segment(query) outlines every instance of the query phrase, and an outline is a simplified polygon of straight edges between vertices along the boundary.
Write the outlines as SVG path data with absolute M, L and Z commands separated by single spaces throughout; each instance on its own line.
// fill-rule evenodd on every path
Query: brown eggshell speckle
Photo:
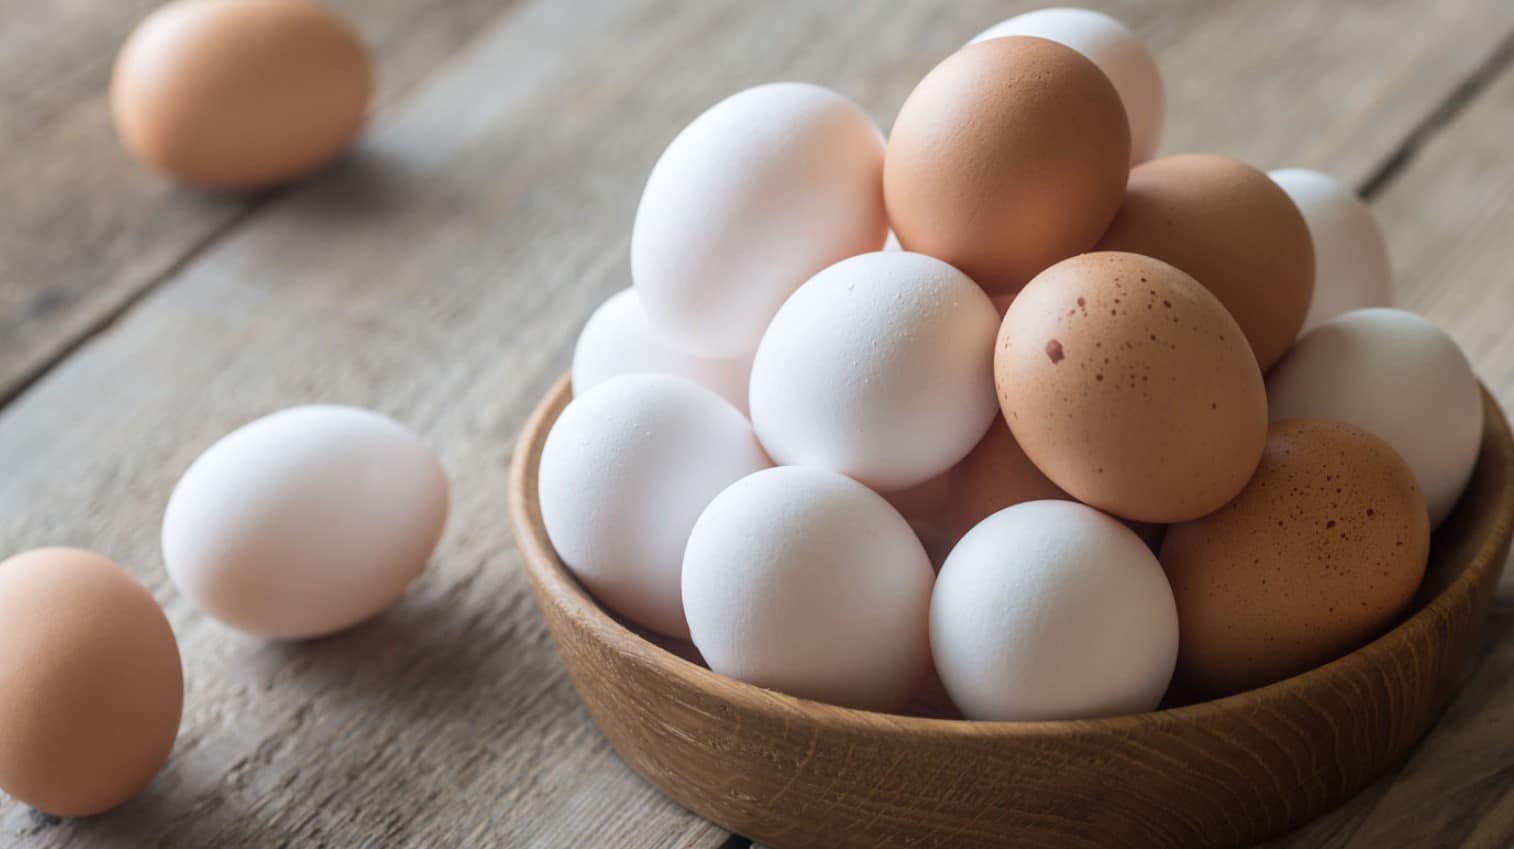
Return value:
M 117 130 L 125 146 L 142 162 L 179 180 L 208 189 L 235 190 L 263 187 L 301 175 L 322 165 L 347 148 L 362 126 L 373 86 L 371 62 L 363 45 L 343 21 L 307 0 L 178 0 L 153 11 L 131 34 L 118 56 L 111 82 L 110 103 Z
M 1127 251 L 1159 258 L 1189 273 L 1218 297 L 1242 328 L 1264 373 L 1283 355 L 1296 338 L 1310 306 L 1314 285 L 1314 249 L 1307 225 L 1290 197 L 1266 174 L 1238 160 L 1212 154 L 1185 154 L 1149 161 L 1132 170 L 1120 210 L 1099 244 L 1099 250 Z
M 992 294 L 1012 293 L 1053 262 L 1089 249 L 1106 229 L 1120 203 L 1128 173 L 1130 135 L 1123 105 L 1114 87 L 1092 62 L 1061 44 L 1037 38 L 1007 36 L 970 45 L 944 60 L 921 81 L 902 107 L 889 138 L 884 169 L 884 195 L 890 222 L 904 249 L 929 254 L 957 266 Z
M 20 554 L 0 564 L 0 760 L 0 789 L 28 805 L 57 816 L 85 816 L 111 809 L 142 790 L 160 769 L 173 746 L 180 720 L 184 688 L 178 646 L 164 614 L 148 591 L 117 565 L 99 555 L 75 549 L 45 548 Z
M 1212 516 L 1170 527 L 1159 555 L 1173 587 L 1181 625 L 1178 675 L 1192 692 L 1213 697 L 1247 690 L 1311 669 L 1365 644 L 1392 624 L 1408 604 L 1424 576 L 1428 554 L 1429 524 L 1423 497 L 1408 466 L 1385 441 L 1352 425 L 1295 418 L 1271 426 L 1264 456 L 1252 481 L 1234 500 Z
M 1267 411 L 1262 376 L 1240 329 L 1214 296 L 1186 274 L 1162 261 L 1134 254 L 1105 252 L 1081 255 L 1048 268 L 1019 293 L 1003 320 L 995 351 L 995 376 L 1002 410 L 1019 445 L 1045 476 L 1082 502 L 1130 520 L 1159 523 L 1191 520 L 1219 508 L 1242 489 L 1259 461 L 1266 435 Z

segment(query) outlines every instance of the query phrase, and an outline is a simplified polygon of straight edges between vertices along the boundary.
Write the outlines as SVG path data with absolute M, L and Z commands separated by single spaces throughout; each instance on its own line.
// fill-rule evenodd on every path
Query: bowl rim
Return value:
M 534 489 L 545 434 L 572 397 L 570 374 L 556 380 L 531 414 L 517 438 L 509 475 L 510 515 L 525 568 L 546 596 L 600 645 L 611 647 L 622 659 L 653 670 L 680 685 L 719 702 L 742 701 L 745 707 L 779 717 L 801 716 L 823 725 L 872 733 L 885 729 L 904 734 L 955 738 L 965 742 L 1018 737 L 1045 739 L 1100 733 L 1121 735 L 1151 729 L 1154 722 L 1166 725 L 1205 724 L 1240 710 L 1253 711 L 1307 698 L 1320 681 L 1380 667 L 1399 645 L 1442 629 L 1454 610 L 1470 600 L 1489 570 L 1502 571 L 1505 559 L 1499 556 L 1514 523 L 1514 435 L 1494 396 L 1483 385 L 1484 427 L 1477 467 L 1492 461 L 1501 478 L 1494 521 L 1482 523 L 1471 531 L 1476 543 L 1467 567 L 1408 617 L 1367 644 L 1335 660 L 1274 683 L 1225 697 L 1145 712 L 1093 719 L 993 721 L 903 715 L 839 706 L 793 696 L 724 676 L 664 649 L 617 621 L 583 588 L 557 556 L 546 535 Z M 1490 445 L 1499 456 L 1487 457 Z

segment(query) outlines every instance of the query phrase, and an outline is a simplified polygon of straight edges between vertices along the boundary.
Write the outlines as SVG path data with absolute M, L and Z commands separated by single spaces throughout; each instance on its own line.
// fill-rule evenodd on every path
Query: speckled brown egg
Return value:
M 1350 424 L 1295 418 L 1272 424 L 1263 458 L 1251 482 L 1233 501 L 1211 516 L 1170 527 L 1160 553 L 1177 601 L 1181 634 L 1177 674 L 1190 691 L 1203 696 L 1221 696 L 1261 686 L 1313 668 L 1365 644 L 1390 626 L 1410 602 L 1425 573 L 1430 535 L 1424 499 L 1407 464 L 1385 441 Z
M 1267 408 L 1261 373 L 1238 325 L 1216 298 L 1187 274 L 1160 260 L 1128 253 L 1100 252 L 1067 259 L 1042 272 L 1015 298 L 1002 323 L 995 351 L 995 376 L 1002 411 L 1023 451 L 1051 481 L 1082 502 L 1127 519 L 1155 524 L 1190 520 L 1218 509 L 1242 489 L 1258 463 L 1266 436 Z
M 120 804 L 145 787 L 167 759 L 179 728 L 184 688 L 178 646 L 166 618 L 151 594 L 124 570 L 103 556 L 76 549 L 43 547 L 0 562 L 0 790 L 53 816 L 94 815 Z
M 1120 205 L 1128 173 L 1130 133 L 1121 99 L 1107 77 L 1083 55 L 1058 43 L 1031 37 L 1004 37 L 972 44 L 944 60 L 920 82 L 902 107 L 891 132 L 883 168 L 885 201 L 891 225 L 904 249 L 929 254 L 957 266 L 992 294 L 1012 293 L 1052 263 L 1093 247 Z
M 1283 355 L 1297 336 L 1308 311 L 1314 287 L 1313 244 L 1304 219 L 1286 193 L 1263 172 L 1236 160 L 1212 154 L 1185 154 L 1149 161 L 1132 170 L 1120 210 L 1099 244 L 1099 250 L 1129 251 L 1162 259 L 1188 272 L 1218 297 L 1242 328 L 1264 373 Z
M 146 165 L 190 184 L 216 190 L 255 189 L 297 177 L 326 163 L 347 148 L 363 124 L 374 80 L 368 53 L 352 30 L 339 18 L 307 0 L 177 0 L 152 11 L 133 32 L 118 55 L 111 82 L 110 104 L 117 131 L 128 150 Z

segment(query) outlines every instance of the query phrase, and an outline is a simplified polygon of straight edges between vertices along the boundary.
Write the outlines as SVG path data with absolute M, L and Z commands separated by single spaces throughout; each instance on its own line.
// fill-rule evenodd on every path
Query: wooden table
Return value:
M 259 197 L 209 197 L 175 187 L 129 162 L 111 133 L 104 95 L 115 48 L 152 2 L 0 2 L 0 552 L 62 543 L 95 548 L 130 566 L 163 602 L 182 643 L 188 686 L 185 720 L 171 764 L 143 796 L 107 816 L 64 823 L 0 802 L 0 844 L 24 847 L 525 846 L 713 849 L 748 845 L 670 804 L 620 763 L 580 708 L 533 608 L 505 520 L 505 465 L 525 413 L 566 366 L 578 327 L 597 302 L 627 283 L 627 238 L 642 182 L 663 145 L 701 109 L 743 86 L 779 79 L 815 80 L 856 98 L 886 127 L 915 80 L 976 31 L 1033 3 L 978 0 L 675 3 L 658 0 L 335 0 L 380 58 L 382 89 L 373 125 L 354 154 L 317 178 Z M 1264 166 L 1315 166 L 1356 184 L 1371 199 L 1393 245 L 1399 301 L 1452 331 L 1504 405 L 1514 407 L 1514 4 L 1506 0 L 1095 1 L 1149 37 L 1167 77 L 1170 115 L 1165 151 L 1219 150 Z M 197 453 L 238 423 L 309 400 L 367 404 L 407 422 L 439 447 L 453 482 L 454 514 L 432 567 L 395 608 L 353 632 L 303 645 L 266 644 L 231 632 L 192 610 L 166 580 L 157 539 L 162 510 L 173 483 Z M 1514 844 L 1514 570 L 1497 598 L 1478 665 L 1436 730 L 1400 768 L 1341 809 L 1272 846 L 1359 849 L 1400 846 L 1505 849 Z

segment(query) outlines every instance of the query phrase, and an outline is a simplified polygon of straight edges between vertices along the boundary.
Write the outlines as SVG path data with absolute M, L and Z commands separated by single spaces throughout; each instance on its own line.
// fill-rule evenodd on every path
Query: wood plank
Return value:
M 0 412 L 0 549 L 66 542 L 101 549 L 133 568 L 164 602 L 185 650 L 189 707 L 174 760 L 146 795 L 117 813 L 83 822 L 46 823 L 10 804 L 0 805 L 0 834 L 23 846 L 186 845 L 253 846 L 326 840 L 343 845 L 453 845 L 470 841 L 518 845 L 719 846 L 726 836 L 673 807 L 621 766 L 580 710 L 533 609 L 503 517 L 504 469 L 516 430 L 537 397 L 564 367 L 578 325 L 599 300 L 624 284 L 627 233 L 645 172 L 674 131 L 706 105 L 742 86 L 784 77 L 820 81 L 856 97 L 885 124 L 919 75 L 978 29 L 1029 3 L 862 3 L 682 4 L 661 0 L 535 1 L 501 17 L 387 115 L 356 155 L 315 181 L 275 198 L 188 261 L 131 246 L 109 256 L 139 264 L 125 288 L 169 271 L 167 282 Z M 165 581 L 155 538 L 163 504 L 178 473 L 219 434 L 261 413 L 311 399 L 366 404 L 396 415 L 437 443 L 453 480 L 454 516 L 433 567 L 393 611 L 350 633 L 303 646 L 269 646 L 236 636 L 193 612 Z M 1428 25 L 1416 4 L 1357 1 L 1317 12 L 1312 4 L 1128 3 L 1108 5 L 1154 37 L 1175 93 L 1171 148 L 1204 146 L 1252 157 L 1262 165 L 1335 163 L 1339 174 L 1371 173 L 1391 143 L 1354 137 L 1361 127 L 1400 135 L 1436 106 L 1436 88 L 1400 82 L 1398 58 L 1345 32 L 1373 9 L 1444 92 L 1460 78 L 1432 60 L 1442 51 L 1478 55 L 1511 20 L 1501 0 L 1449 3 L 1483 26 Z M 118 273 L 101 255 L 119 236 L 114 225 L 59 234 L 45 245 L 8 244 L 57 277 L 69 261 Z M 1346 39 L 1293 50 L 1254 38 L 1282 19 Z M 1266 72 L 1284 62 L 1310 64 L 1311 96 L 1290 104 L 1273 91 Z M 1229 107 L 1251 102 L 1283 110 L 1267 127 Z M 64 111 L 82 126 L 104 127 L 98 102 Z M 121 189 L 104 185 L 94 201 L 110 208 Z M 175 239 L 195 222 L 157 224 Z M 36 154 L 63 176 L 76 165 Z M 1194 47 L 1241 33 L 1225 50 Z M 1311 140 L 1332 133 L 1340 140 L 1323 149 Z
M 159 0 L 102 3 L 86 2 L 33 3 L 4 0 L 0 7 L 0 136 L 8 143 L 0 164 L 0 195 L 7 199 L 0 211 L 0 403 L 139 294 L 238 221 L 261 200 L 257 197 L 207 194 L 180 187 L 136 165 L 116 141 L 105 100 L 112 62 L 125 35 Z M 457 0 L 440 4 L 418 0 L 335 0 L 327 4 L 358 28 L 380 65 L 377 107 L 379 113 L 475 33 L 476 28 L 515 0 Z

